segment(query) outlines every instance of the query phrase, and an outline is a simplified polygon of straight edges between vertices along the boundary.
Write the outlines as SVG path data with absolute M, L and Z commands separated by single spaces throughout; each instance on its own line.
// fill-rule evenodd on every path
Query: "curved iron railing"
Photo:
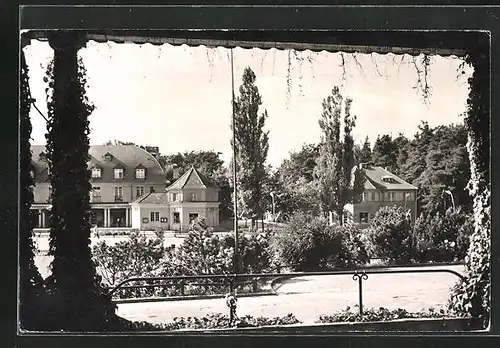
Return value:
M 192 285 L 209 286 L 217 286 L 228 285 L 229 295 L 236 297 L 234 293 L 235 286 L 252 283 L 255 284 L 257 279 L 273 279 L 273 281 L 282 278 L 289 278 L 309 276 L 344 275 L 351 275 L 353 280 L 358 282 L 359 304 L 359 312 L 363 315 L 363 281 L 368 281 L 368 275 L 385 274 L 422 273 L 447 273 L 455 276 L 464 281 L 465 277 L 458 272 L 450 269 L 422 269 L 408 268 L 402 269 L 393 268 L 389 269 L 367 269 L 336 271 L 301 272 L 281 273 L 267 273 L 245 274 L 233 274 L 211 275 L 207 274 L 178 276 L 148 277 L 135 277 L 124 280 L 109 290 L 108 295 L 111 296 L 117 291 L 121 289 L 144 288 L 152 288 L 172 286 L 179 286 L 183 287 L 188 280 L 222 280 L 222 282 L 212 283 L 188 283 Z M 126 284 L 138 281 L 144 281 L 151 282 L 148 284 L 126 286 Z M 235 303 L 230 309 L 230 317 L 233 318 L 235 311 Z M 158 281 L 174 281 L 170 283 L 164 283 L 150 284 Z M 182 295 L 185 292 L 181 291 Z

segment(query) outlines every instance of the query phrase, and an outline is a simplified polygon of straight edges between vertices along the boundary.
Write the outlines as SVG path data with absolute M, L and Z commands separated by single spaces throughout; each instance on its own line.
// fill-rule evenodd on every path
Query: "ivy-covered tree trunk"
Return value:
M 49 43 L 54 50 L 53 65 L 49 68 L 48 121 L 47 147 L 50 170 L 50 181 L 52 189 L 52 208 L 50 214 L 50 245 L 49 254 L 54 257 L 51 266 L 52 273 L 48 287 L 53 299 L 52 308 L 56 322 L 51 323 L 58 329 L 77 331 L 82 330 L 102 330 L 113 310 L 110 300 L 105 296 L 101 288 L 92 258 L 90 246 L 90 211 L 89 192 L 91 188 L 89 172 L 87 168 L 87 162 L 89 158 L 89 123 L 88 118 L 94 108 L 85 97 L 85 72 L 77 57 L 77 51 L 86 43 L 75 33 L 59 32 L 49 36 Z
M 491 224 L 491 209 L 490 162 L 490 128 L 489 70 L 489 56 L 487 50 L 478 50 L 467 57 L 467 63 L 472 64 L 474 68 L 473 76 L 469 79 L 470 89 L 468 101 L 468 110 L 465 122 L 468 133 L 468 150 L 471 168 L 471 178 L 469 182 L 469 191 L 473 198 L 474 224 L 474 232 L 471 237 L 469 249 L 466 259 L 466 281 L 460 283 L 453 289 L 450 301 L 450 309 L 459 314 L 483 318 L 485 323 L 490 319 L 490 296 Z
M 37 302 L 43 290 L 43 280 L 35 264 L 34 260 L 35 252 L 34 253 L 33 233 L 34 221 L 32 212 L 30 208 L 34 200 L 33 189 L 34 184 L 32 158 L 30 146 L 30 140 L 32 129 L 30 115 L 31 100 L 29 87 L 28 68 L 25 59 L 24 53 L 21 49 L 20 106 L 20 141 L 19 145 L 20 157 L 20 199 L 19 222 L 19 256 L 20 278 L 20 317 L 21 327 L 28 330 L 37 328 Z

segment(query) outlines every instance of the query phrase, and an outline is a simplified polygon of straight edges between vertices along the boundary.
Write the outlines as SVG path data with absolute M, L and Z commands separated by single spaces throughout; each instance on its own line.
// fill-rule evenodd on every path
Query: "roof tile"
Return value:
M 367 179 L 365 183 L 365 189 L 373 189 L 375 188 L 383 190 L 417 190 L 417 187 L 405 181 L 399 177 L 383 168 L 378 166 L 365 166 L 363 170 Z M 386 177 L 394 178 L 395 182 L 393 183 L 384 181 L 383 178 Z
M 102 172 L 100 179 L 92 178 L 91 182 L 156 182 L 161 183 L 165 182 L 164 173 L 163 169 L 155 157 L 146 151 L 135 145 L 92 145 L 89 150 L 90 158 L 88 162 L 89 168 L 96 167 L 101 168 Z M 36 182 L 46 182 L 47 178 L 48 163 L 39 158 L 41 152 L 46 152 L 45 146 L 41 145 L 31 145 L 33 161 L 37 170 L 36 177 Z M 135 179 L 135 168 L 146 168 L 146 179 Z M 114 168 L 120 168 L 124 169 L 124 179 L 114 179 Z M 106 161 L 105 156 L 108 152 L 113 155 L 111 161 Z

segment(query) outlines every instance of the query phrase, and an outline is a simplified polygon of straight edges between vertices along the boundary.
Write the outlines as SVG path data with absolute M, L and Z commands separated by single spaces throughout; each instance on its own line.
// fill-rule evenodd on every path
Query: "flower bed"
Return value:
M 348 308 L 328 316 L 322 316 L 313 324 L 304 324 L 291 313 L 285 316 L 272 318 L 264 317 L 243 316 L 230 323 L 228 315 L 220 313 L 215 313 L 200 317 L 178 317 L 165 324 L 153 324 L 145 322 L 129 322 L 124 320 L 127 331 L 165 331 L 170 332 L 174 331 L 183 332 L 188 331 L 207 330 L 216 333 L 226 332 L 231 333 L 258 332 L 304 332 L 371 331 L 437 331 L 476 330 L 480 327 L 470 318 L 458 318 L 447 316 L 445 312 L 429 309 L 414 313 L 402 309 L 390 310 L 382 307 L 378 309 L 369 309 L 362 315 Z
M 283 317 L 272 317 L 274 318 L 260 317 L 244 316 L 231 323 L 227 314 L 214 313 L 201 317 L 177 317 L 171 322 L 164 324 L 153 324 L 145 322 L 131 322 L 121 319 L 123 328 L 128 331 L 165 331 L 188 330 L 200 330 L 249 327 L 276 326 L 297 324 L 301 323 L 293 314 L 289 314 Z
M 399 308 L 395 310 L 390 310 L 383 307 L 376 309 L 372 308 L 368 309 L 364 309 L 363 314 L 359 314 L 359 308 L 356 304 L 353 311 L 351 307 L 347 307 L 343 310 L 329 315 L 322 315 L 315 323 L 327 323 L 350 322 L 366 322 L 387 321 L 391 321 L 400 319 L 417 318 L 443 318 L 448 317 L 443 309 L 436 311 L 435 309 L 431 308 L 417 312 L 409 312 L 405 309 Z

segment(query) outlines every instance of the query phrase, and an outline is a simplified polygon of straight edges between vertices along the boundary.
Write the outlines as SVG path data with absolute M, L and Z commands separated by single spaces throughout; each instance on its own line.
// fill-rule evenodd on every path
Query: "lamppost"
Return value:
M 234 252 L 234 273 L 237 274 L 239 273 L 239 266 L 238 243 L 239 245 L 238 236 L 238 221 L 237 188 L 237 176 L 236 172 L 237 168 L 236 157 L 236 142 L 235 119 L 235 101 L 234 84 L 233 49 L 230 50 L 231 70 L 231 76 L 232 98 L 232 118 L 233 146 L 233 155 L 232 153 L 233 161 L 233 178 L 234 216 L 234 237 L 235 241 Z

